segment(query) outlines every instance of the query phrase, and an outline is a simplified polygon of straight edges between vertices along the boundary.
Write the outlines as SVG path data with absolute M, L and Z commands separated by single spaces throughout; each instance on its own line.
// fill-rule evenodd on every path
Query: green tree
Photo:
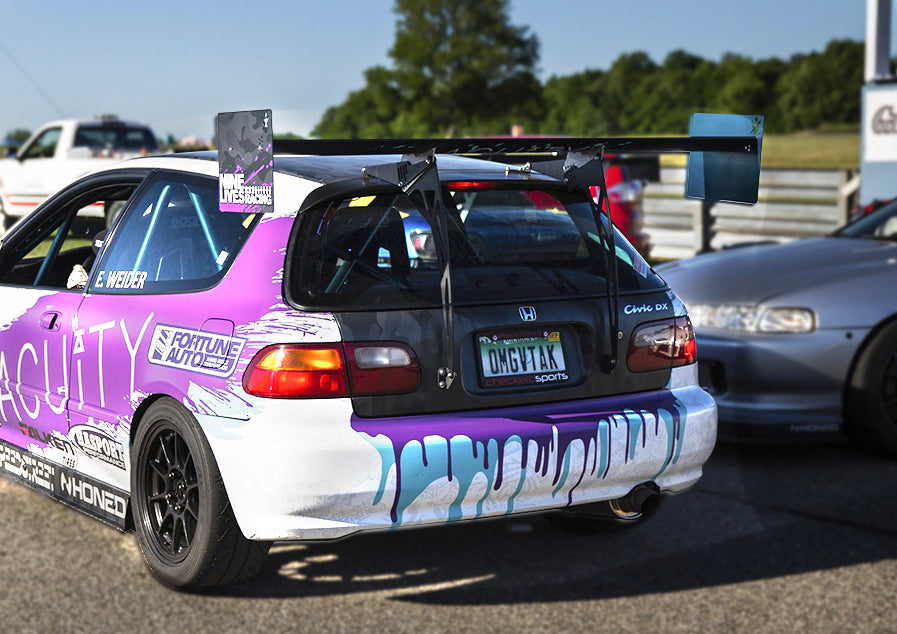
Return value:
M 713 104 L 716 111 L 727 113 L 734 113 L 753 114 L 761 111 L 766 102 L 766 87 L 758 72 L 756 65 L 750 58 L 727 53 L 717 67 L 718 77 L 718 88 Z
M 681 49 L 670 52 L 660 67 L 655 68 L 643 87 L 644 94 L 641 98 L 640 116 L 641 120 L 640 132 L 651 133 L 683 133 L 687 131 L 688 121 L 692 113 L 708 109 L 706 105 L 705 85 L 709 83 L 708 77 L 714 70 L 714 64 Z
M 826 123 L 855 123 L 860 119 L 859 93 L 863 83 L 864 43 L 850 40 L 831 40 L 823 52 L 793 57 L 788 68 L 781 76 L 776 86 L 778 94 L 778 105 L 785 130 L 790 131 L 814 128 Z
M 366 84 L 362 89 L 351 92 L 342 104 L 327 109 L 321 120 L 312 131 L 312 135 L 327 138 L 386 138 L 405 135 L 410 136 L 420 136 L 416 134 L 407 134 L 407 128 L 403 128 L 404 101 L 401 96 L 393 72 L 378 65 L 365 71 Z
M 543 97 L 545 105 L 545 117 L 537 129 L 544 134 L 555 134 L 575 136 L 595 136 L 605 133 L 609 126 L 603 103 L 604 97 L 604 72 L 600 70 L 587 70 L 582 72 L 560 77 L 553 76 L 544 84 Z
M 653 78 L 657 70 L 657 64 L 643 51 L 619 55 L 604 77 L 604 93 L 602 103 L 608 126 L 607 134 L 650 132 L 652 128 L 652 109 L 645 101 L 653 89 Z
M 539 120 L 544 111 L 540 84 L 535 75 L 539 46 L 536 37 L 528 33 L 528 28 L 510 25 L 507 0 L 397 0 L 395 10 L 398 16 L 395 41 L 389 53 L 393 63 L 391 68 L 375 67 L 365 72 L 366 86 L 348 96 L 345 102 L 326 111 L 312 134 L 326 137 L 454 135 L 506 131 L 511 123 Z
M 25 142 L 32 134 L 29 130 L 21 128 L 17 128 L 6 133 L 5 139 L 12 141 L 19 145 Z

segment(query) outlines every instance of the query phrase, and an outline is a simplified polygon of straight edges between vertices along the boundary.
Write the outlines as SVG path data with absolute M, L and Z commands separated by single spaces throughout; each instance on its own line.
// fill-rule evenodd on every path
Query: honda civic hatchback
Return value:
M 662 493 L 678 493 L 696 483 L 716 441 L 716 406 L 698 385 L 694 334 L 682 303 L 619 233 L 609 233 L 607 218 L 585 188 L 539 172 L 456 155 L 428 158 L 429 196 L 406 183 L 376 176 L 378 165 L 408 165 L 392 155 L 277 155 L 273 160 L 273 213 L 219 212 L 218 162 L 211 153 L 137 159 L 94 173 L 59 192 L 6 235 L 0 248 L 0 472 L 124 530 L 133 528 L 149 569 L 165 584 L 196 589 L 248 579 L 259 570 L 272 540 L 337 539 L 357 532 L 425 526 L 538 511 L 606 512 L 631 522 L 646 516 Z M 110 231 L 89 207 L 108 200 L 126 203 Z M 411 235 L 428 236 L 427 256 L 412 258 Z

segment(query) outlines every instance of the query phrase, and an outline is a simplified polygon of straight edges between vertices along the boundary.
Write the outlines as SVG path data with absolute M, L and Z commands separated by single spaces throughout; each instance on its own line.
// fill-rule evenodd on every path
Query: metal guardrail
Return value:
M 654 246 L 651 256 L 661 259 L 687 258 L 704 251 L 721 249 L 748 242 L 767 241 L 783 242 L 829 233 L 847 222 L 850 209 L 855 203 L 859 185 L 859 173 L 855 170 L 791 170 L 769 169 L 761 171 L 758 203 L 753 206 L 724 203 L 709 205 L 702 201 L 683 198 L 685 168 L 661 168 L 661 182 L 646 186 L 644 204 L 644 224 Z

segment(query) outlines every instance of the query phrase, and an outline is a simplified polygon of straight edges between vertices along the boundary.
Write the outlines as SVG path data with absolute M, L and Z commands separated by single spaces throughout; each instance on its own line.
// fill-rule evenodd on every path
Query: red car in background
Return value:
M 611 219 L 614 224 L 642 256 L 647 259 L 652 249 L 649 235 L 644 232 L 643 200 L 645 180 L 659 180 L 659 175 L 652 178 L 654 174 L 659 172 L 657 157 L 632 159 L 610 156 L 607 161 L 605 175 Z M 593 196 L 597 196 L 597 188 L 593 187 L 591 191 Z

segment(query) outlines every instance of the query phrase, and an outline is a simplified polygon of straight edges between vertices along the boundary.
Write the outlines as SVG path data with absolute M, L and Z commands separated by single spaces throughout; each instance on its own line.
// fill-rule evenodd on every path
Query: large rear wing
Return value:
M 519 157 L 523 156 L 532 161 L 534 169 L 540 169 L 539 162 L 563 159 L 566 164 L 563 172 L 568 173 L 570 165 L 581 165 L 589 160 L 609 154 L 628 154 L 688 153 L 685 193 L 686 197 L 752 204 L 757 202 L 763 123 L 763 116 L 704 114 L 692 115 L 689 137 L 593 137 L 422 139 L 339 140 L 274 140 L 274 154 L 331 155 L 388 155 L 421 156 L 433 154 L 449 154 L 488 158 L 499 161 L 505 156 L 508 162 L 519 163 Z
M 615 370 L 619 343 L 623 333 L 619 330 L 619 293 L 615 239 L 611 224 L 603 161 L 606 155 L 637 155 L 679 152 L 689 153 L 685 194 L 689 197 L 755 204 L 758 194 L 763 118 L 758 116 L 695 114 L 691 119 L 690 137 L 644 138 L 511 138 L 351 140 L 273 140 L 270 110 L 220 114 L 218 118 L 219 160 L 219 206 L 222 211 L 256 212 L 272 210 L 273 155 L 286 153 L 305 155 L 400 155 L 400 160 L 390 159 L 363 167 L 362 175 L 399 186 L 432 221 L 441 252 L 448 253 L 448 219 L 437 168 L 436 154 L 466 155 L 517 165 L 524 160 L 530 168 L 563 180 L 573 187 L 599 185 L 599 194 L 593 205 L 597 230 L 602 234 L 598 242 L 609 246 L 601 250 L 606 266 L 605 282 L 609 307 L 608 332 L 603 344 L 606 373 Z M 436 378 L 441 389 L 450 389 L 455 377 L 451 261 L 445 258 L 440 284 L 444 321 L 443 363 Z

